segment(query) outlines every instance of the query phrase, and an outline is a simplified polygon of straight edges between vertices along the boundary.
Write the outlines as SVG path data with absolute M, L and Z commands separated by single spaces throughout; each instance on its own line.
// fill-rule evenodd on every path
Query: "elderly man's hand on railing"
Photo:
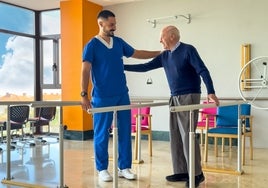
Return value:
M 208 98 L 207 96 L 208 100 L 208 102 L 213 101 L 218 107 L 219 105 L 220 104 L 218 99 L 216 95 L 214 94 L 208 94 Z

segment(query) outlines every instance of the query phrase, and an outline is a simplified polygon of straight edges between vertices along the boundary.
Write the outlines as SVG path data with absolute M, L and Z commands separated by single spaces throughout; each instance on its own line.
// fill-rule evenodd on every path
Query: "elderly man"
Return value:
M 128 71 L 143 72 L 159 68 L 164 68 L 171 93 L 170 102 L 170 106 L 175 106 L 196 104 L 200 104 L 201 88 L 201 77 L 207 88 L 207 96 L 208 100 L 214 101 L 218 106 L 219 102 L 216 96 L 212 80 L 209 71 L 200 57 L 196 49 L 191 45 L 181 42 L 180 41 L 180 31 L 174 26 L 167 26 L 162 29 L 160 40 L 165 50 L 159 55 L 147 63 L 131 65 L 125 65 L 124 69 Z M 188 112 L 179 112 L 175 113 L 170 113 L 170 134 L 171 154 L 174 174 L 166 177 L 166 181 L 186 181 L 186 186 L 189 187 L 189 177 L 188 173 L 189 167 L 189 140 L 190 120 Z M 196 141 L 195 150 L 195 184 L 196 188 L 205 178 L 202 171 L 200 150 L 198 141 Z M 196 129 L 198 117 L 198 111 L 194 111 L 194 124 Z

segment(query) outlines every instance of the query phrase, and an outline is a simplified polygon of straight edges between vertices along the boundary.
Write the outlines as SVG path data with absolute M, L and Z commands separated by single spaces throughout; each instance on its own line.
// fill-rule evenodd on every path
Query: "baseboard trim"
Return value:
M 71 140 L 87 140 L 92 139 L 94 138 L 94 134 L 93 130 L 85 131 L 81 131 L 65 130 L 64 133 L 64 139 Z M 152 138 L 153 140 L 164 141 L 169 141 L 169 132 L 167 131 L 152 131 Z M 147 136 L 143 135 L 142 135 L 141 139 L 147 139 Z
M 65 130 L 64 133 L 64 139 L 71 140 L 83 140 L 81 141 L 86 140 L 93 139 L 93 134 L 94 136 L 93 130 L 83 131 L 79 131 Z
M 64 133 L 64 139 L 73 140 L 87 140 L 92 139 L 94 138 L 94 134 L 93 130 L 85 131 L 79 131 L 65 130 Z M 170 141 L 169 135 L 169 131 L 152 131 L 152 140 L 159 141 Z M 233 146 L 237 146 L 237 139 L 232 139 L 232 144 Z M 209 144 L 214 144 L 214 140 L 213 138 L 209 138 Z M 148 139 L 146 135 L 142 135 L 141 138 L 142 140 L 146 140 Z M 225 145 L 229 145 L 229 140 L 227 139 L 226 138 Z M 197 134 L 197 137 L 200 142 L 200 137 L 198 132 Z M 219 139 L 218 142 L 219 145 L 221 145 L 221 139 Z
M 152 139 L 158 141 L 170 141 L 169 134 L 169 132 L 167 131 L 152 131 Z

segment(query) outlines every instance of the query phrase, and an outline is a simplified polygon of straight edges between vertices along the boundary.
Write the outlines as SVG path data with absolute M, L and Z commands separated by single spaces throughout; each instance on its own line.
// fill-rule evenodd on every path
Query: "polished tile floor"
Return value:
M 0 155 L 0 176 L 2 179 L 2 183 L 0 183 L 0 188 L 7 188 L 28 187 L 46 187 L 53 188 L 60 187 L 59 149 L 59 145 L 52 137 L 47 144 L 43 144 L 39 143 L 34 147 L 25 146 L 11 151 L 11 174 L 12 180 L 5 181 L 6 175 L 6 154 L 4 145 L 1 146 L 4 150 Z M 185 187 L 185 182 L 167 182 L 164 176 L 172 174 L 169 143 L 165 141 L 153 141 L 153 157 L 148 157 L 147 140 L 141 140 L 141 158 L 145 163 L 133 164 L 132 171 L 138 174 L 138 179 L 134 181 L 130 181 L 120 178 L 118 180 L 118 187 L 123 188 L 174 188 Z M 76 188 L 113 188 L 113 182 L 103 182 L 99 181 L 97 173 L 94 167 L 93 146 L 92 140 L 86 141 L 76 141 L 64 140 L 64 172 L 63 187 Z M 246 156 L 246 165 L 242 167 L 244 173 L 240 175 L 224 173 L 204 172 L 206 179 L 199 187 L 204 188 L 266 188 L 268 185 L 268 149 L 254 149 L 254 160 L 249 160 L 249 156 Z M 237 166 L 236 159 L 236 147 L 231 148 L 226 147 L 224 152 L 219 152 L 219 157 L 214 157 L 213 146 L 209 146 L 209 158 L 208 162 L 202 165 L 207 168 L 213 168 L 218 167 L 222 169 L 231 169 L 236 170 Z M 109 170 L 112 175 L 113 170 L 113 162 L 110 160 Z M 112 158 L 112 139 L 110 142 L 110 153 Z

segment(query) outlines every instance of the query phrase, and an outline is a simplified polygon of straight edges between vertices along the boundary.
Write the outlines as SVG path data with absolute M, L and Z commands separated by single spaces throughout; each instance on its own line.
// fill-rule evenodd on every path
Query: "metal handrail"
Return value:
M 168 102 L 160 102 L 158 103 L 152 103 L 134 104 L 128 105 L 114 106 L 108 107 L 92 108 L 88 110 L 88 114 L 93 113 L 109 112 L 113 112 L 113 120 L 114 118 L 113 130 L 114 134 L 113 135 L 113 159 L 114 157 L 113 164 L 113 176 L 114 174 L 113 188 L 117 188 L 118 186 L 118 173 L 117 169 L 118 165 L 117 156 L 117 142 L 118 138 L 117 131 L 117 121 L 116 119 L 117 111 L 126 110 L 128 110 L 132 108 L 152 107 L 157 106 L 161 106 L 168 105 Z M 140 140 L 141 134 L 140 136 L 141 129 L 140 122 L 140 118 L 138 118 L 138 138 L 139 144 L 138 142 L 139 152 L 139 157 L 140 155 Z
M 151 107 L 162 106 L 168 105 L 168 102 L 160 102 L 158 103 L 150 103 L 134 104 L 128 105 L 116 106 L 97 108 L 92 108 L 87 111 L 89 114 L 93 113 L 110 112 L 114 112 L 114 119 L 116 116 L 117 111 L 126 110 L 133 108 Z M 61 106 L 59 107 L 66 106 L 70 106 L 81 105 L 81 101 L 34 101 L 36 102 L 30 101 L 23 101 L 19 102 L 13 101 L 0 101 L 0 105 L 7 105 L 8 107 L 12 104 L 28 104 L 34 107 L 42 107 Z M 216 107 L 216 104 L 198 104 L 196 105 L 192 105 L 178 106 L 170 107 L 170 112 L 189 111 L 191 114 L 193 110 L 205 108 Z M 190 173 L 189 179 L 190 187 L 192 188 L 194 183 L 194 168 L 193 164 L 194 158 L 194 153 L 190 153 Z M 191 125 L 189 135 L 190 135 L 189 139 L 190 143 L 190 152 L 195 151 L 191 149 L 194 147 L 194 138 L 193 125 Z M 114 174 L 115 180 L 113 186 L 114 188 L 118 188 L 117 175 L 117 160 L 112 160 L 114 163 Z M 241 171 L 241 142 L 238 142 L 238 168 L 237 166 L 238 171 Z M 7 179 L 10 180 L 10 148 L 7 152 Z M 237 101 L 230 103 L 222 103 L 218 106 L 224 106 L 237 105 L 245 103 L 244 101 Z M 63 147 L 63 128 L 60 128 L 60 136 L 60 147 L 64 148 Z M 64 188 L 63 181 L 63 170 L 61 170 L 61 177 L 60 188 Z M 117 134 L 114 134 L 113 138 L 115 145 L 117 142 Z M 114 155 L 115 159 L 117 154 L 117 144 L 114 148 Z M 8 120 L 7 125 L 7 131 L 10 131 L 10 123 Z M 242 132 L 238 131 L 238 138 L 241 138 L 241 133 Z M 61 163 L 63 162 L 63 157 L 61 153 L 60 157 Z M 115 121 L 114 129 L 117 131 L 117 126 Z M 7 140 L 11 141 L 10 140 L 9 132 L 7 136 Z M 241 126 L 239 120 L 238 121 L 238 125 Z M 9 115 L 8 115 L 7 119 L 9 120 Z M 59 150 L 62 152 L 62 149 Z M 63 166 L 60 167 L 63 168 Z
M 198 104 L 190 105 L 174 106 L 170 107 L 170 111 L 172 112 L 187 111 L 200 109 L 207 108 L 216 107 L 218 106 L 214 103 L 209 103 L 207 104 Z M 241 101 L 231 102 L 221 102 L 219 106 L 226 106 L 237 105 L 246 103 L 245 101 L 239 100 Z
M 206 108 L 216 107 L 218 106 L 214 103 L 211 103 L 207 104 L 198 104 L 190 105 L 174 106 L 170 107 L 170 112 L 176 112 L 189 111 L 190 115 L 190 122 L 189 141 L 189 186 L 190 188 L 194 188 L 195 186 L 195 149 L 194 151 L 195 143 L 195 134 L 193 122 L 193 110 L 196 110 Z M 241 128 L 240 117 L 238 117 L 238 149 L 237 162 L 238 160 L 237 167 L 237 172 L 242 173 L 241 164 Z M 221 102 L 219 106 L 225 106 L 238 105 L 246 103 L 245 101 L 235 101 L 237 102 L 222 103 Z M 240 112 L 237 113 L 240 114 Z
M 68 106 L 74 106 L 81 105 L 81 101 L 2 101 L 1 100 L 0 105 L 6 105 L 7 107 L 7 141 L 9 144 L 11 139 L 10 136 L 10 130 L 9 111 L 9 107 L 10 105 L 19 104 L 27 104 L 31 106 L 32 107 L 48 107 L 61 106 L 59 107 Z M 115 119 L 114 129 L 115 133 L 117 130 L 117 124 L 116 120 L 117 111 L 126 110 L 133 108 L 151 107 L 168 105 L 168 102 L 161 102 L 157 103 L 153 103 L 133 104 L 129 105 L 115 106 L 99 108 L 92 108 L 88 110 L 88 114 L 94 113 L 109 112 L 113 111 L 114 113 L 114 121 Z M 59 148 L 60 153 L 59 157 L 60 163 L 60 183 L 59 188 L 68 188 L 66 187 L 68 186 L 64 185 L 63 174 L 63 159 L 64 161 L 63 152 L 63 132 L 65 128 L 61 123 L 60 127 L 59 140 L 60 150 Z M 10 148 L 8 144 L 7 149 L 7 163 L 6 167 L 7 171 L 7 176 L 5 180 L 2 180 L 2 183 L 10 184 L 14 184 L 24 186 L 28 185 L 27 183 L 17 182 L 12 182 L 11 180 L 10 169 L 11 167 L 10 163 L 11 159 L 10 152 Z M 114 162 L 113 167 L 114 165 L 114 174 L 115 180 L 112 187 L 117 188 L 118 186 L 117 177 L 117 160 L 113 160 Z M 117 151 L 117 134 L 114 134 L 114 143 L 113 149 L 114 154 L 114 158 L 116 159 Z M 139 127 L 139 131 L 138 129 L 139 137 L 140 139 L 140 126 Z M 138 103 L 138 100 L 134 101 Z
M 10 144 L 11 140 L 10 129 L 10 114 L 9 107 L 13 105 L 22 104 L 26 104 L 32 107 L 49 107 L 60 106 L 60 107 L 64 106 L 68 106 L 81 105 L 81 101 L 2 101 L 1 100 L 0 105 L 6 105 L 7 107 L 7 130 L 6 128 L 7 134 L 7 152 L 6 156 L 7 160 L 6 167 L 6 178 L 2 180 L 2 183 L 11 184 L 18 186 L 27 187 L 32 187 L 32 184 L 25 183 L 21 182 L 17 182 L 11 181 L 11 151 Z M 64 176 L 63 173 L 63 133 L 65 126 L 61 124 L 60 126 L 59 139 L 59 150 L 60 174 L 60 184 L 59 188 L 68 188 L 64 185 L 63 178 Z M 42 187 L 40 186 L 38 185 L 38 187 Z
M 128 110 L 132 108 L 136 108 L 149 107 L 161 106 L 168 105 L 168 102 L 160 102 L 156 103 L 148 103 L 138 104 L 124 105 L 116 106 L 104 107 L 96 108 L 92 108 L 87 111 L 89 113 L 95 113 L 108 112 L 115 111 Z

